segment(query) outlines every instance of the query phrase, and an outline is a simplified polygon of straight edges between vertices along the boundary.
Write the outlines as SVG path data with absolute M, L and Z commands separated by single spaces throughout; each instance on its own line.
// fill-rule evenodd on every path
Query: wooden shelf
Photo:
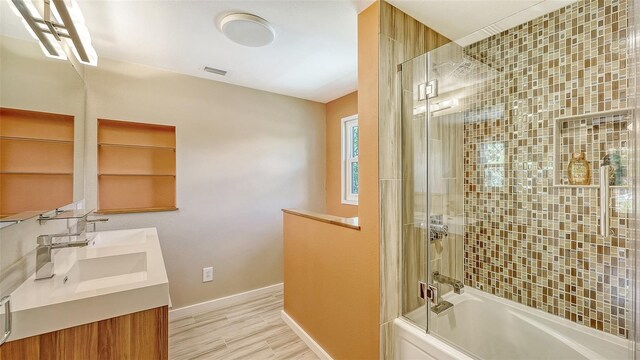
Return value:
M 72 144 L 75 142 L 72 140 L 48 139 L 40 138 L 21 137 L 11 136 L 10 136 L 0 136 L 0 140 L 10 140 L 19 141 L 36 142 L 57 143 Z
M 175 151 L 175 147 L 165 146 L 142 145 L 121 144 L 113 143 L 99 143 L 98 146 L 103 147 L 112 147 L 131 148 L 150 149 L 167 150 L 171 150 Z
M 103 174 L 98 174 L 98 176 L 146 176 L 167 177 L 174 177 L 177 175 L 173 174 L 121 174 L 112 174 L 107 173 Z
M 180 210 L 176 207 L 159 207 L 155 208 L 146 208 L 140 209 L 142 208 L 120 209 L 109 209 L 97 210 L 93 213 L 97 214 L 101 214 L 105 215 L 114 214 L 136 213 L 155 212 L 160 212 L 175 211 Z
M 62 173 L 36 172 L 0 172 L 0 175 L 4 174 L 5 175 L 38 175 L 36 176 L 43 175 L 64 176 L 71 176 L 74 174 L 72 173 Z

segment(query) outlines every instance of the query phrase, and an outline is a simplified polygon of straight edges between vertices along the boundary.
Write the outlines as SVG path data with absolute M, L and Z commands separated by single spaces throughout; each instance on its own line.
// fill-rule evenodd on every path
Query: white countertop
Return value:
M 100 232 L 87 234 L 92 239 L 87 247 L 54 249 L 55 265 L 55 274 L 51 279 L 35 280 L 35 275 L 31 276 L 11 294 L 11 301 L 13 325 L 10 341 L 154 308 L 170 304 L 168 281 L 156 228 L 137 229 Z

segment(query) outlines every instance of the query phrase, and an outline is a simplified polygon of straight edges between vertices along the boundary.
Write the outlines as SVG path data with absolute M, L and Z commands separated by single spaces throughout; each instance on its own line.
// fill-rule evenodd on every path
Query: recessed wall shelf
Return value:
M 631 123 L 634 109 L 628 108 L 614 110 L 567 116 L 556 118 L 554 122 L 554 136 L 553 140 L 554 152 L 554 173 L 553 182 L 555 187 L 564 188 L 598 188 L 600 166 L 605 155 L 614 155 L 619 161 L 616 186 L 611 184 L 611 188 L 627 188 L 629 183 L 628 178 L 629 150 L 630 132 L 628 127 Z M 569 183 L 567 171 L 572 154 L 584 152 L 586 160 L 590 162 L 591 184 L 587 185 L 573 185 Z
M 0 108 L 0 197 L 2 201 L 0 205 L 0 216 L 10 215 L 19 218 L 22 213 L 37 210 L 41 213 L 44 209 L 53 209 L 73 202 L 74 140 L 74 116 L 15 109 Z
M 175 127 L 170 126 L 122 121 L 98 119 L 98 161 L 99 213 L 104 214 L 167 211 L 176 211 L 176 176 Z

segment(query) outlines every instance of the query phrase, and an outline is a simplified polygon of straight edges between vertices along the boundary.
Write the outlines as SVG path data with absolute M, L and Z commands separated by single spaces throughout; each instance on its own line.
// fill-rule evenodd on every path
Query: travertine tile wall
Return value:
M 606 238 L 599 236 L 599 204 L 597 187 L 564 187 L 555 185 L 566 183 L 567 153 L 583 150 L 594 169 L 605 153 L 629 151 L 628 131 L 625 116 L 572 117 L 567 123 L 560 118 L 632 107 L 633 78 L 628 53 L 627 0 L 588 0 L 579 2 L 464 48 L 466 55 L 483 63 L 498 73 L 492 79 L 474 86 L 465 121 L 464 136 L 465 181 L 464 186 L 465 243 L 464 254 L 464 277 L 467 285 L 621 337 L 627 337 L 630 326 L 632 267 L 631 191 L 625 186 L 612 190 L 612 235 Z M 554 139 L 555 126 L 562 126 L 566 130 Z M 560 156 L 555 156 L 554 149 L 561 147 Z

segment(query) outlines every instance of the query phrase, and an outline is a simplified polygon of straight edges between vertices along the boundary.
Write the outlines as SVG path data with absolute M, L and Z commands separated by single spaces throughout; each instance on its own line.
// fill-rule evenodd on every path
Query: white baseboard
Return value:
M 283 320 L 313 352 L 322 360 L 333 360 L 329 354 L 310 336 L 305 332 L 303 328 L 298 325 L 283 309 L 280 316 Z
M 273 292 L 281 291 L 283 288 L 283 283 L 277 284 L 265 287 L 212 300 L 179 308 L 170 310 L 169 313 L 169 321 L 206 312 L 215 310 L 248 300 L 253 298 Z

